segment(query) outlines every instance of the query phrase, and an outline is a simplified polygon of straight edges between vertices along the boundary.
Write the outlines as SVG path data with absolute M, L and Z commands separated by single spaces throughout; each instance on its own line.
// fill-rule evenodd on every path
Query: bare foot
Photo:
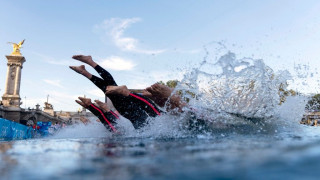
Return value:
M 106 95 L 115 94 L 126 96 L 129 96 L 130 92 L 126 86 L 124 85 L 122 86 L 107 86 L 106 92 L 105 93 Z
M 84 65 L 79 65 L 81 66 L 70 66 L 68 67 L 78 73 L 83 75 L 84 74 L 86 70 Z
M 100 101 L 99 100 L 95 100 L 95 102 L 98 107 L 104 111 L 102 112 L 109 112 L 110 110 L 109 106 L 107 104 Z
M 90 98 L 77 97 L 80 99 L 75 101 L 77 102 L 77 103 L 82 106 L 86 108 L 90 106 L 92 103 Z
M 79 55 L 75 55 L 73 56 L 72 57 L 72 58 L 80 61 L 84 63 L 87 63 L 88 64 L 92 62 L 93 61 L 91 56 Z
M 82 66 L 69 66 L 70 68 L 71 69 L 80 74 L 81 74 L 89 79 L 93 78 L 92 77 L 92 74 L 90 73 L 86 70 L 84 65 L 80 65 Z

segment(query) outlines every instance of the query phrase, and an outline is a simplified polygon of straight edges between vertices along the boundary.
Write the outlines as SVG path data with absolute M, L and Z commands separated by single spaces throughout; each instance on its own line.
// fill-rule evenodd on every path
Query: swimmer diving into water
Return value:
M 72 58 L 80 61 L 89 65 L 95 69 L 101 77 L 101 78 L 91 74 L 86 70 L 84 65 L 78 66 L 70 66 L 71 69 L 82 75 L 86 77 L 90 80 L 105 93 L 108 98 L 113 102 L 114 106 L 118 111 L 121 115 L 130 120 L 135 128 L 137 129 L 145 125 L 148 117 L 154 117 L 159 116 L 163 111 L 148 97 L 152 97 L 152 93 L 157 92 L 157 85 L 153 86 L 155 88 L 149 87 L 150 91 L 140 94 L 131 92 L 124 86 L 118 86 L 111 74 L 100 66 L 94 61 L 93 61 L 91 56 L 78 55 L 74 55 Z M 81 100 L 76 102 L 86 108 L 90 108 L 89 111 L 93 110 L 90 105 L 88 106 L 89 103 L 85 103 L 82 101 L 89 101 L 85 98 L 78 98 Z M 157 96 L 153 96 L 155 100 Z M 162 100 L 164 98 L 157 98 Z M 102 121 L 104 119 L 99 119 Z M 109 124 L 113 124 L 112 122 Z

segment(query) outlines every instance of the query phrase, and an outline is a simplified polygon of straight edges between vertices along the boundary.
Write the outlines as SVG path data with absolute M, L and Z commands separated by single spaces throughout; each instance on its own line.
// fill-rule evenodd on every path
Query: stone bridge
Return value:
M 39 121 L 46 122 L 51 122 L 54 124 L 58 122 L 63 123 L 67 123 L 67 120 L 63 119 L 59 117 L 52 116 L 49 114 L 40 110 L 41 109 L 32 109 L 28 110 L 24 109 L 17 109 L 15 110 L 11 108 L 3 107 L 5 106 L 0 106 L 0 118 L 2 118 L 10 120 L 23 124 L 35 124 Z

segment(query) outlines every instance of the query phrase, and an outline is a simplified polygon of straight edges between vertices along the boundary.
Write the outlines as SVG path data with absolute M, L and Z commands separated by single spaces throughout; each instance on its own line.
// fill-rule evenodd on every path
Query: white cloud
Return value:
M 99 64 L 103 67 L 108 69 L 117 70 L 131 70 L 137 65 L 130 60 L 124 59 L 120 57 L 116 56 L 111 56 L 105 59 L 100 61 Z
M 145 54 L 158 54 L 163 52 L 166 50 L 149 50 L 143 49 L 138 47 L 139 43 L 139 40 L 131 37 L 124 37 L 124 32 L 130 25 L 140 21 L 142 20 L 139 18 L 132 18 L 126 19 L 116 18 L 106 19 L 103 23 L 99 24 L 101 25 L 96 25 L 95 28 L 105 30 L 106 35 L 110 36 L 113 41 L 117 47 L 124 51 L 126 51 Z
M 61 86 L 61 81 L 59 80 L 54 80 L 44 79 L 43 81 L 47 83 L 48 84 L 58 87 L 63 88 L 62 84 Z

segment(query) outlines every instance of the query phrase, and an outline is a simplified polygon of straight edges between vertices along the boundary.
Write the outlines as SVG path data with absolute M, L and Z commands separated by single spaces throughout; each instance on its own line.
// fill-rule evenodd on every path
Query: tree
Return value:
M 179 82 L 178 80 L 170 80 L 166 82 L 166 83 L 162 81 L 156 82 L 159 84 L 166 85 L 171 88 L 175 88 Z
M 320 94 L 315 94 L 317 95 L 312 96 L 311 100 L 309 100 L 306 106 L 306 109 L 310 111 L 319 111 L 320 109 Z
M 171 88 L 175 88 L 179 82 L 178 80 L 170 80 L 166 82 L 166 85 Z
M 279 87 L 279 91 L 278 93 L 280 97 L 280 101 L 279 103 L 280 105 L 285 102 L 287 97 L 290 96 L 295 96 L 299 94 L 299 93 L 291 89 L 290 90 L 286 90 L 286 87 L 289 85 L 286 83 L 281 83 Z

